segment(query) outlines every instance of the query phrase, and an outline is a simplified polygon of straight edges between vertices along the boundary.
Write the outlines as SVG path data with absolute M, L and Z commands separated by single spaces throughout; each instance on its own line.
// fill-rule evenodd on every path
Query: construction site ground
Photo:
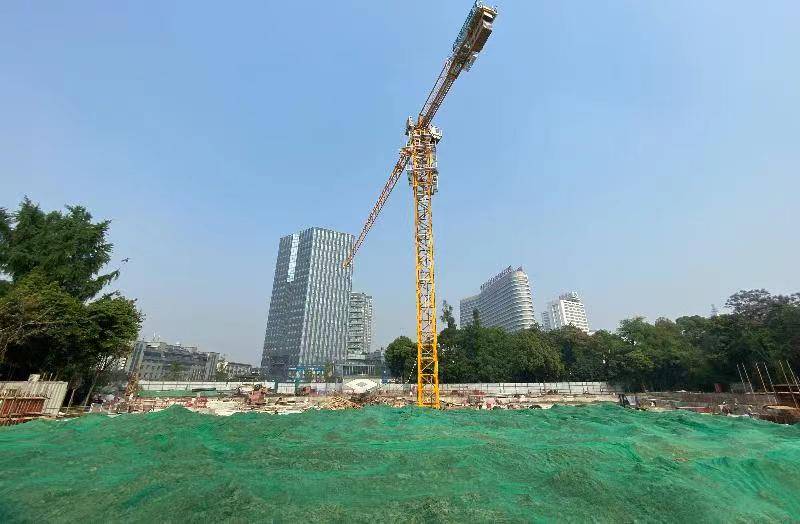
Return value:
M 367 406 L 381 405 L 395 407 L 415 405 L 416 399 L 413 393 L 397 395 L 387 394 L 353 394 L 297 395 L 264 394 L 255 401 L 248 395 L 221 395 L 217 392 L 197 392 L 192 396 L 182 392 L 151 392 L 146 397 L 140 396 L 130 401 L 123 401 L 93 408 L 98 412 L 114 413 L 159 411 L 175 404 L 200 413 L 225 416 L 241 412 L 259 412 L 277 414 L 300 413 L 309 410 L 328 410 L 355 409 Z M 443 409 L 534 409 L 549 408 L 556 404 L 575 405 L 603 402 L 614 402 L 618 400 L 616 395 L 582 395 L 546 394 L 534 396 L 528 395 L 487 395 L 482 392 L 476 391 L 472 393 L 445 395 L 441 397 Z

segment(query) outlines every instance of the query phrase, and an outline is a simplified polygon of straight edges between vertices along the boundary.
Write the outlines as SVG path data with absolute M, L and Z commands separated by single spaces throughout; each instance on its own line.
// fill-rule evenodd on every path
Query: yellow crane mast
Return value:
M 409 116 L 406 126 L 407 144 L 400 151 L 400 156 L 350 253 L 344 263 L 345 267 L 350 264 L 378 216 L 390 193 L 410 161 L 408 176 L 414 199 L 414 235 L 416 270 L 417 314 L 417 405 L 440 408 L 439 394 L 434 261 L 434 248 L 432 214 L 432 197 L 437 192 L 438 178 L 436 146 L 442 136 L 441 131 L 432 124 L 432 120 L 459 74 L 465 70 L 469 70 L 492 32 L 492 25 L 497 13 L 497 9 L 475 2 L 452 47 L 452 53 L 446 61 L 416 120 Z

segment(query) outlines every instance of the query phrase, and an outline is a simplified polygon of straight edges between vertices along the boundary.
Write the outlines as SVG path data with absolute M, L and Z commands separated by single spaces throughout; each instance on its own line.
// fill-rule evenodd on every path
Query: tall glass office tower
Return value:
M 355 241 L 352 235 L 321 228 L 314 227 L 280 238 L 279 247 L 262 357 L 262 372 L 271 378 L 292 378 L 296 372 L 321 371 L 325 365 L 344 358 L 346 354 L 349 300 L 352 286 L 352 267 L 341 267 Z

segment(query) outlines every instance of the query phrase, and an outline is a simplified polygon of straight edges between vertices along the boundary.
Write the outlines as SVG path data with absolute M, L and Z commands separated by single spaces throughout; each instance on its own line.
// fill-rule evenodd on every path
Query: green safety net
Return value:
M 800 426 L 784 426 L 755 420 L 677 412 L 662 413 L 640 412 L 609 404 L 520 411 L 434 411 L 425 409 L 377 407 L 345 411 L 313 411 L 285 416 L 250 413 L 221 417 L 199 414 L 175 407 L 160 412 L 109 417 L 94 414 L 68 421 L 37 421 L 0 430 L 0 522 L 300 522 L 489 522 L 555 521 L 784 522 L 800 520 Z

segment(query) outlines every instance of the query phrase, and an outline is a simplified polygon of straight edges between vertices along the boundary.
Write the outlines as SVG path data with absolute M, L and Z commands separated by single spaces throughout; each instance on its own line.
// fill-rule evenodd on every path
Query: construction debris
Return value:
M 351 394 L 339 393 L 318 394 L 314 387 L 298 387 L 294 394 L 279 394 L 260 384 L 239 387 L 230 391 L 222 391 L 206 389 L 184 390 L 140 391 L 128 398 L 119 399 L 97 407 L 108 413 L 130 413 L 160 411 L 176 404 L 194 411 L 224 416 L 244 412 L 256 412 L 274 414 L 284 414 L 299 413 L 310 410 L 338 410 L 359 409 L 366 406 L 383 406 L 401 408 L 415 403 L 415 392 L 382 391 L 374 386 Z M 558 394 L 551 391 L 541 394 L 489 394 L 480 390 L 453 390 L 442 396 L 441 409 L 480 409 L 484 410 L 503 409 L 511 410 L 548 408 L 556 404 L 580 404 L 615 401 L 616 397 L 606 394 Z M 356 387 L 350 391 L 359 391 Z

